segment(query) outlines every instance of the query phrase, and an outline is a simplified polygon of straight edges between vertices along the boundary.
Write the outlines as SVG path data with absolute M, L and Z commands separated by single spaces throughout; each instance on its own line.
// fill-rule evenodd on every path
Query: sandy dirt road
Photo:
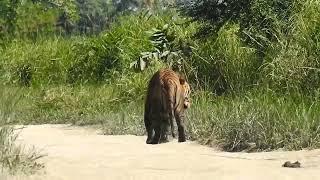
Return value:
M 285 180 L 290 179 L 309 180 L 316 179 L 320 180 L 320 150 L 289 152 L 245 153 L 233 153 L 221 152 L 209 147 L 201 146 L 193 142 L 177 143 L 176 139 L 168 143 L 157 145 L 145 145 L 145 137 L 135 136 L 111 136 L 99 135 L 96 130 L 90 128 L 76 127 L 65 125 L 38 125 L 36 126 L 29 126 L 21 131 L 18 141 L 29 146 L 34 146 L 43 153 L 48 155 L 41 160 L 45 163 L 45 168 L 37 174 L 32 176 L 18 176 L 12 177 L 0 175 L 0 179 L 9 180 L 18 180 L 22 179 L 31 180 L 160 180 L 164 179 L 169 180 L 211 180 L 215 179 L 220 180 Z M 299 160 L 302 164 L 302 168 L 297 169 L 285 168 L 280 166 L 287 160 L 294 161 Z

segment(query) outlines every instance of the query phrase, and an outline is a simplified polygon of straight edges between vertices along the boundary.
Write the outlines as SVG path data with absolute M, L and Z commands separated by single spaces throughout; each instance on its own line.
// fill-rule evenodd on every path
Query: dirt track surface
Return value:
M 0 175 L 0 179 L 9 180 L 16 180 L 20 179 L 33 180 L 126 180 L 159 180 L 163 179 L 170 180 L 211 180 L 215 179 L 222 180 L 287 180 L 296 179 L 303 180 L 320 179 L 320 150 L 291 152 L 246 153 L 229 153 L 217 151 L 212 148 L 201 146 L 193 142 L 177 143 L 176 139 L 168 143 L 157 145 L 149 145 L 145 144 L 146 137 L 134 136 L 111 136 L 99 135 L 95 129 L 76 127 L 65 125 L 38 125 L 36 126 L 29 126 L 21 131 L 18 141 L 29 146 L 34 146 L 43 153 L 48 155 L 41 160 L 45 163 L 45 168 L 37 174 L 29 177 L 19 176 L 12 177 Z M 294 161 L 299 160 L 303 167 L 296 169 L 280 167 L 287 160 Z

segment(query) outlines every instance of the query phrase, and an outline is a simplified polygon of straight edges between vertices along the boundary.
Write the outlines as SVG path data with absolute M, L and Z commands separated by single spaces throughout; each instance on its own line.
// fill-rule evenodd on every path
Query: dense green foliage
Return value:
M 44 38 L 40 39 L 35 42 L 30 40 L 17 40 L 10 43 L 2 50 L 1 57 L 2 61 L 0 63 L 6 70 L 3 69 L 2 74 L 3 82 L 18 82 L 28 85 L 32 84 L 37 85 L 45 84 L 64 83 L 87 82 L 107 81 L 112 77 L 130 70 L 130 64 L 141 57 L 141 53 L 154 50 L 147 31 L 155 27 L 163 27 L 165 23 L 171 21 L 175 16 L 170 14 L 154 15 L 148 15 L 147 12 L 141 12 L 134 16 L 126 16 L 119 18 L 119 22 L 113 24 L 108 31 L 102 32 L 99 36 L 84 39 L 79 37 L 67 38 Z M 180 28 L 172 22 L 172 28 Z M 187 36 L 188 32 L 182 32 L 181 36 Z M 178 19 L 177 22 L 184 20 Z M 23 50 L 28 48 L 28 51 Z
M 51 34 L 62 35 L 84 34 L 89 35 L 96 34 L 106 29 L 119 15 L 128 14 L 132 12 L 136 12 L 150 6 L 155 9 L 161 6 L 167 5 L 171 0 L 166 0 L 159 2 L 155 0 L 150 1 L 146 0 L 2 0 L 0 3 L 0 38 L 5 40 L 15 37 L 30 37 L 34 39 L 40 36 Z
M 188 126 L 190 138 L 206 144 L 214 143 L 229 151 L 238 151 L 249 148 L 254 144 L 256 150 L 264 150 L 281 148 L 296 149 L 320 146 L 319 133 L 320 121 L 319 117 L 320 67 L 320 1 L 316 0 L 301 1 L 297 0 L 275 1 L 248 0 L 242 1 L 230 0 L 216 1 L 198 0 L 178 1 L 178 11 L 165 6 L 177 1 L 158 2 L 153 10 L 146 10 L 146 1 L 67 1 L 56 7 L 54 1 L 25 1 L 24 5 L 11 1 L 2 1 L 0 7 L 5 7 L 5 14 L 15 18 L 10 19 L 0 15 L 0 28 L 3 39 L 0 48 L 0 82 L 8 88 L 19 85 L 24 87 L 21 103 L 16 111 L 20 118 L 13 119 L 8 123 L 58 123 L 71 122 L 77 124 L 103 124 L 106 134 L 117 134 L 130 133 L 142 135 L 144 131 L 142 120 L 143 101 L 148 80 L 155 71 L 161 67 L 170 67 L 183 71 L 193 88 L 192 106 L 188 114 Z M 9 33 L 8 28 L 14 29 L 13 34 Z M 43 13 L 30 13 L 30 11 L 38 11 Z
M 215 69 L 208 80 L 213 80 L 215 89 L 217 92 L 237 89 L 241 89 L 255 85 L 272 87 L 272 89 L 281 91 L 294 90 L 303 91 L 303 93 L 310 93 L 310 90 L 319 88 L 319 24 L 319 20 L 318 16 L 320 11 L 319 1 L 284 1 L 272 0 L 262 1 L 256 0 L 238 1 L 234 0 L 216 1 L 195 0 L 193 1 L 186 1 L 181 7 L 183 14 L 189 15 L 195 20 L 200 20 L 205 22 L 198 32 L 202 35 L 206 35 L 202 30 L 209 30 L 210 34 L 203 48 L 199 48 L 201 53 L 196 62 L 204 76 L 208 76 L 210 70 Z M 211 62 L 210 66 L 204 65 L 201 59 Z M 237 85 L 234 83 L 241 83 Z

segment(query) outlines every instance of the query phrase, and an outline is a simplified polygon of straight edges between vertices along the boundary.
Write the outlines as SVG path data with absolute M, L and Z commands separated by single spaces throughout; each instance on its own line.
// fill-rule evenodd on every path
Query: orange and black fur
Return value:
M 185 142 L 186 140 L 184 118 L 184 110 L 190 107 L 189 97 L 190 91 L 190 87 L 186 80 L 171 69 L 161 69 L 154 74 L 149 82 L 145 104 L 145 108 L 144 119 L 145 125 L 147 132 L 148 137 L 146 143 L 149 144 L 157 144 L 161 142 L 167 142 L 168 138 L 169 126 L 171 126 L 171 132 L 173 137 L 175 137 L 174 131 L 173 118 L 175 118 L 177 123 L 178 131 L 178 142 Z

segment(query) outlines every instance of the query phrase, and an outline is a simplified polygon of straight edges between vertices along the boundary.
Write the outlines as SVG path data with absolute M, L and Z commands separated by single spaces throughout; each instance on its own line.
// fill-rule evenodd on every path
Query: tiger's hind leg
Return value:
M 153 135 L 154 135 L 153 131 L 154 131 L 152 127 L 150 126 L 147 130 L 147 138 L 146 143 L 148 144 L 152 144 Z
M 161 122 L 161 132 L 160 143 L 170 142 L 169 141 L 169 129 L 170 131 L 169 126 L 170 126 L 168 117 L 166 116 L 164 116 Z
M 147 138 L 146 142 L 147 144 L 151 144 L 153 137 L 153 133 L 152 120 L 151 120 L 149 115 L 148 112 L 145 112 L 144 119 L 145 126 L 147 133 Z
M 161 132 L 161 125 L 160 121 L 153 121 L 152 124 L 152 128 L 154 131 L 155 132 L 150 144 L 159 144 L 160 140 Z
M 171 132 L 172 137 L 175 138 L 175 129 L 173 121 L 173 118 L 170 118 L 170 122 Z
M 165 120 L 168 125 L 167 132 L 169 132 L 169 125 L 171 128 L 171 134 L 174 139 L 175 137 L 175 129 L 173 121 L 174 121 L 174 104 L 175 100 L 174 96 L 175 92 L 176 91 L 174 82 L 170 81 L 169 81 L 165 83 L 164 86 L 166 90 L 166 91 L 162 92 L 166 95 L 164 99 L 164 100 L 166 108 L 167 113 L 168 112 L 167 116 Z

